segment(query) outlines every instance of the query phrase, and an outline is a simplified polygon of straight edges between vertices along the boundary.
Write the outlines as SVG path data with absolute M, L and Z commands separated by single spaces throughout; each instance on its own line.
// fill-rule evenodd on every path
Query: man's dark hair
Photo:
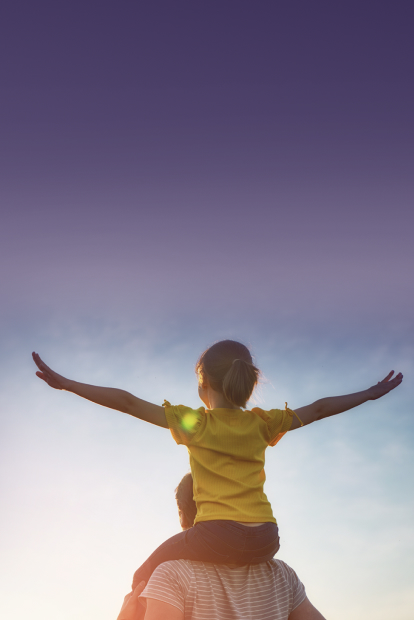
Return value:
M 196 504 L 193 498 L 193 479 L 191 473 L 187 473 L 182 479 L 175 490 L 175 496 L 180 514 L 181 524 L 183 529 L 189 529 L 194 525 L 194 521 L 197 511 Z

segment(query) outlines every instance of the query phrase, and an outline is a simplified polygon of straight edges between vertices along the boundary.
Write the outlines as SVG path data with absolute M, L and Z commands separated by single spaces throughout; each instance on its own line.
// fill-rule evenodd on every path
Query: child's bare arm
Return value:
M 402 381 L 403 375 L 400 373 L 391 379 L 395 371 L 391 371 L 384 379 L 368 389 L 360 392 L 341 396 L 324 398 L 317 401 L 310 405 L 296 409 L 296 413 L 303 423 L 304 426 L 318 420 L 349 410 L 369 400 L 375 400 L 382 397 L 390 391 L 396 388 Z M 300 423 L 294 415 L 290 431 L 300 427 Z
M 126 391 L 114 388 L 101 387 L 85 384 L 70 380 L 58 374 L 49 368 L 41 359 L 38 354 L 32 353 L 33 359 L 39 369 L 36 375 L 47 383 L 50 387 L 71 392 L 100 405 L 120 411 L 161 427 L 168 428 L 164 408 L 138 398 Z

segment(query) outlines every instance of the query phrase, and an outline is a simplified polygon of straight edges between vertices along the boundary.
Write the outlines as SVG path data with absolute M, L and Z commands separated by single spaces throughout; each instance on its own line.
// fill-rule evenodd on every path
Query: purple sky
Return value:
M 152 317 L 170 299 L 169 314 L 199 313 L 222 320 L 222 312 L 252 313 L 266 322 L 269 316 L 306 324 L 352 322 L 350 326 L 411 320 L 412 288 L 409 282 L 412 264 L 413 114 L 411 2 L 393 4 L 349 3 L 340 7 L 327 3 L 214 3 L 114 3 L 26 4 L 6 2 L 2 9 L 1 119 L 2 197 L 1 266 L 6 313 L 15 315 L 29 310 L 86 315 L 126 312 Z
M 36 349 L 51 366 L 75 379 L 124 388 L 157 403 L 164 399 L 198 406 L 193 366 L 200 352 L 217 338 L 236 337 L 251 345 L 266 379 L 259 405 L 298 407 L 321 397 L 369 387 L 393 368 L 406 374 L 401 388 L 379 404 L 288 437 L 268 463 L 268 488 L 284 529 L 284 560 L 294 565 L 326 617 L 410 620 L 414 603 L 409 578 L 413 558 L 410 480 L 413 439 L 412 406 L 413 335 L 414 117 L 413 2 L 156 2 L 26 2 L 3 0 L 0 9 L 0 183 L 1 375 L 0 408 L 4 509 L 0 524 L 5 561 L 3 614 L 12 620 L 27 618 L 113 618 L 136 563 L 177 528 L 172 490 L 188 466 L 185 452 L 178 456 L 168 432 L 161 439 L 156 430 L 48 389 L 36 379 L 30 353 Z M 130 551 L 138 523 L 148 536 Z M 75 594 L 61 617 L 61 602 L 69 590 Z M 142 497 L 147 497 L 150 510 L 142 510 Z M 21 582 L 30 588 L 21 600 Z

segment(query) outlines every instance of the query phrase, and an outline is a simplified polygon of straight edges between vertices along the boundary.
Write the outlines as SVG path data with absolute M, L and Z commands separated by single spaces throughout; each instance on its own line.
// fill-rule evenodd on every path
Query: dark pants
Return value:
M 135 573 L 132 586 L 134 588 L 142 581 L 147 583 L 154 569 L 165 561 L 181 559 L 208 562 L 216 564 L 256 564 L 270 560 L 275 555 L 279 548 L 279 538 L 277 525 L 271 522 L 258 526 L 250 527 L 232 521 L 217 520 L 200 522 L 191 528 L 172 537 L 161 545 L 157 549 Z

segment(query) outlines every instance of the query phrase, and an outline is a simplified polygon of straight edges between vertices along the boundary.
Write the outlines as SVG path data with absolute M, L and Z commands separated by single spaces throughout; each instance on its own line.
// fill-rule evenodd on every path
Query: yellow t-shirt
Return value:
M 177 443 L 186 445 L 190 456 L 190 463 L 193 480 L 194 497 L 197 507 L 196 522 L 214 520 L 228 520 L 244 522 L 276 522 L 269 502 L 263 490 L 265 479 L 264 465 L 265 461 L 265 450 L 269 445 L 274 446 L 291 427 L 293 411 L 273 409 L 267 412 L 257 407 L 251 410 L 228 409 L 220 408 L 209 410 L 202 407 L 195 410 L 182 405 L 172 406 L 166 400 L 164 404 L 167 422 L 173 437 Z

